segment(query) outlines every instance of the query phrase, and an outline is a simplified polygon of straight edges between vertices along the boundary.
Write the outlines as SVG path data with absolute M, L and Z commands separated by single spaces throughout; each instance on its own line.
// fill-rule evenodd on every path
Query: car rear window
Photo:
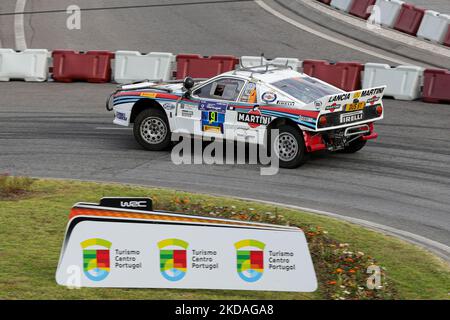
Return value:
M 330 95 L 337 94 L 342 92 L 326 84 L 321 83 L 316 80 L 312 78 L 306 77 L 305 78 L 299 77 L 285 79 L 272 83 L 273 86 L 286 93 L 307 104 L 325 96 Z

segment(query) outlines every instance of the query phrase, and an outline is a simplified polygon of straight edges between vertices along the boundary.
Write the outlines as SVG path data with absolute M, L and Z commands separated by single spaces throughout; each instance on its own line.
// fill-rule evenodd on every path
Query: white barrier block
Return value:
M 379 7 L 377 11 L 374 10 L 370 19 L 376 23 L 379 23 L 384 26 L 388 27 L 393 28 L 395 24 L 399 14 L 401 10 L 402 5 L 405 1 L 397 0 L 377 0 L 375 6 Z M 381 16 L 375 16 L 378 12 Z
M 127 83 L 145 80 L 162 80 L 166 81 L 171 79 L 172 75 L 172 66 L 175 60 L 175 56 L 171 53 L 161 52 L 151 52 L 147 54 L 142 54 L 136 51 L 118 51 L 115 53 L 114 74 L 114 78 L 117 83 Z
M 17 52 L 12 49 L 0 49 L 0 81 L 10 81 L 10 79 L 22 79 L 26 81 L 33 81 L 42 82 L 47 80 L 48 76 L 48 63 L 49 51 L 45 49 L 27 49 L 21 52 Z
M 257 56 L 243 56 L 240 58 L 240 62 L 241 66 L 246 67 L 250 67 L 269 64 L 268 63 L 277 65 L 286 66 L 286 65 L 290 67 L 294 70 L 298 70 L 300 62 L 299 59 L 295 58 L 278 57 L 272 60 L 269 60 L 263 57 Z
M 424 39 L 433 41 L 439 43 L 443 43 L 450 23 L 450 15 L 441 14 L 438 12 L 430 10 L 426 10 L 424 16 L 417 34 L 417 37 Z
M 343 11 L 348 12 L 349 12 L 350 8 L 352 4 L 353 0 L 332 0 L 330 4 L 331 6 Z
M 386 85 L 387 87 L 384 93 L 385 96 L 391 96 L 398 100 L 414 100 L 420 97 L 424 68 L 415 66 L 400 66 L 396 68 L 391 68 L 388 64 L 367 63 L 365 66 L 363 81 L 363 88 L 369 88 L 379 86 Z

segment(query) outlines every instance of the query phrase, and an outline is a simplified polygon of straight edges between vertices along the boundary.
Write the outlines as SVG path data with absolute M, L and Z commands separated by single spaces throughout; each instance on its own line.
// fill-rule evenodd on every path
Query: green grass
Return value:
M 418 299 L 448 299 L 450 290 L 450 268 L 447 264 L 426 251 L 397 239 L 330 218 L 269 205 L 238 200 L 160 189 L 111 184 L 86 183 L 75 181 L 38 180 L 30 187 L 31 191 L 19 197 L 0 200 L 0 299 L 320 299 L 344 297 L 342 285 L 349 288 L 360 286 L 366 276 L 363 270 L 358 270 L 355 276 L 344 276 L 348 266 L 341 259 L 359 256 L 353 253 L 364 252 L 364 258 L 356 258 L 364 266 L 374 261 L 385 269 L 384 281 L 387 287 L 375 292 L 373 298 Z M 236 218 L 257 220 L 266 215 L 271 222 L 285 222 L 302 227 L 307 234 L 319 281 L 319 289 L 314 293 L 292 293 L 208 290 L 134 289 L 89 288 L 69 289 L 57 285 L 54 278 L 69 211 L 75 202 L 98 202 L 102 196 L 149 196 L 153 198 L 155 209 L 164 209 L 222 216 Z M 360 296 L 352 294 L 351 298 L 371 298 L 370 294 Z M 334 273 L 335 267 L 344 268 L 344 274 Z M 341 257 L 343 252 L 352 251 L 351 255 Z M 328 280 L 337 280 L 337 284 L 328 284 Z

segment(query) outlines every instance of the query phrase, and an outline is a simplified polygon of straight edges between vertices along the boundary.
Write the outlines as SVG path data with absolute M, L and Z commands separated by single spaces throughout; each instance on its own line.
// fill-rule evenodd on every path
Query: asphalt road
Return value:
M 381 137 L 356 154 L 350 155 L 320 153 L 315 155 L 307 164 L 296 170 L 282 170 L 275 176 L 260 176 L 258 165 L 174 165 L 170 160 L 170 152 L 150 152 L 142 150 L 134 140 L 130 129 L 121 129 L 112 125 L 112 114 L 103 109 L 105 98 L 114 89 L 114 85 L 38 83 L 9 82 L 0 84 L 0 172 L 46 177 L 73 178 L 134 183 L 273 201 L 339 213 L 343 215 L 364 219 L 423 236 L 446 245 L 450 245 L 450 141 L 450 106 L 398 101 L 386 99 L 386 119 L 376 126 Z M 94 11 L 82 13 L 82 30 L 65 30 L 66 13 L 40 14 L 25 16 L 25 28 L 28 46 L 33 48 L 118 49 L 149 51 L 188 52 L 207 54 L 257 55 L 262 51 L 268 56 L 288 56 L 337 60 L 354 60 L 377 62 L 389 62 L 316 37 L 269 14 L 253 2 L 210 4 L 158 8 Z M 81 1 L 44 0 L 28 2 L 26 10 L 41 10 L 65 8 L 70 4 L 78 4 L 83 7 L 123 5 L 123 1 Z M 11 17 L 0 16 L 1 38 L 4 47 L 13 47 Z M 2 12 L 14 10 L 14 0 L 0 5 Z M 313 23 L 283 12 L 313 28 Z M 344 35 L 332 34 L 338 38 L 355 44 L 355 39 L 346 39 Z M 129 3 L 149 3 L 142 1 L 129 1 Z M 316 28 L 330 34 L 329 30 Z

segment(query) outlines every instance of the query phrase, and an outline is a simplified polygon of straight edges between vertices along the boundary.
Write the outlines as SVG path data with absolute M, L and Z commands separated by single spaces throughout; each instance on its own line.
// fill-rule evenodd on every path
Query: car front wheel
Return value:
M 165 114 L 163 111 L 156 109 L 147 109 L 139 113 L 134 122 L 133 131 L 135 138 L 139 144 L 147 150 L 158 151 L 166 149 L 170 146 L 171 140 L 171 134 L 169 125 Z

